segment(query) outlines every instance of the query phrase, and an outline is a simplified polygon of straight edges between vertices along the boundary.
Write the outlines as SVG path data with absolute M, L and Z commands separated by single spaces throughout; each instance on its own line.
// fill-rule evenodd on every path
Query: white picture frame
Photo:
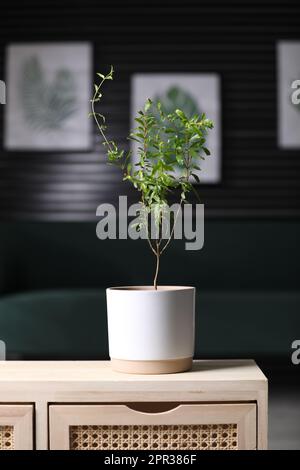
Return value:
M 206 160 L 201 162 L 201 171 L 196 171 L 201 183 L 210 184 L 215 184 L 221 182 L 221 84 L 220 75 L 213 73 L 148 73 L 146 74 L 136 74 L 131 77 L 131 129 L 137 126 L 134 119 L 138 111 L 143 108 L 147 99 L 159 99 L 163 102 L 167 98 L 169 90 L 176 88 L 180 90 L 181 96 L 175 107 L 184 109 L 186 102 L 192 100 L 194 103 L 194 107 L 200 113 L 205 112 L 206 116 L 214 122 L 214 128 L 209 133 L 207 141 L 207 146 L 212 155 L 206 157 Z M 137 162 L 137 150 L 138 144 L 132 140 L 132 144 L 133 163 Z
M 5 107 L 5 120 L 4 147 L 8 150 L 62 151 L 67 150 L 89 150 L 92 145 L 92 123 L 88 115 L 91 95 L 92 65 L 92 44 L 87 43 L 40 43 L 14 44 L 8 45 L 6 53 L 6 71 L 7 103 Z

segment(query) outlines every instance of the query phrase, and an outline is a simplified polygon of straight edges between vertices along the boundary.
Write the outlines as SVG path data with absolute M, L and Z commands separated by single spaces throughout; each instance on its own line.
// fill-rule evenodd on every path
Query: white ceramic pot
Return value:
M 157 290 L 147 286 L 138 286 L 134 287 L 115 287 L 107 289 L 107 303 L 109 346 L 109 352 L 113 369 L 124 372 L 151 374 L 180 372 L 191 368 L 194 351 L 195 297 L 195 288 L 182 286 L 159 286 Z

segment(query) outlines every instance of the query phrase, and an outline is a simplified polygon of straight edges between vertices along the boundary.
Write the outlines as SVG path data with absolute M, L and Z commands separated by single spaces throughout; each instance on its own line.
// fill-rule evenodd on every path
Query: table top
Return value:
M 6 382 L 35 383 L 55 383 L 59 382 L 80 384 L 81 383 L 101 383 L 105 385 L 117 383 L 126 386 L 126 384 L 145 384 L 154 383 L 163 385 L 163 383 L 176 385 L 191 383 L 195 386 L 207 383 L 230 383 L 241 384 L 250 383 L 258 385 L 261 384 L 266 384 L 267 380 L 263 373 L 253 360 L 198 360 L 193 362 L 193 368 L 187 372 L 174 374 L 154 375 L 144 375 L 126 374 L 113 371 L 109 361 L 0 361 L 0 385 Z

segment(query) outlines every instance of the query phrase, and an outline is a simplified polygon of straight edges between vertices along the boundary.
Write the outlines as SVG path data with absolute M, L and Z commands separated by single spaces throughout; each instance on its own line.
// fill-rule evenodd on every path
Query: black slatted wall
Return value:
M 111 135 L 120 142 L 125 141 L 129 128 L 130 78 L 132 73 L 153 72 L 218 72 L 222 77 L 223 140 L 222 183 L 214 186 L 202 186 L 201 194 L 206 206 L 206 215 L 213 217 L 298 217 L 300 213 L 300 151 L 283 151 L 277 148 L 276 45 L 278 39 L 300 39 L 300 0 L 185 0 L 180 2 L 165 0 L 129 0 L 117 3 L 113 0 L 30 0 L 19 2 L 2 0 L 0 12 L 0 79 L 5 75 L 4 53 L 6 44 L 12 42 L 88 40 L 94 44 L 94 71 L 108 69 L 110 63 L 115 65 L 115 79 L 102 102 L 102 111 L 109 118 Z M 53 220 L 94 220 L 96 206 L 100 203 L 113 201 L 128 189 L 120 182 L 120 174 L 105 164 L 104 150 L 95 131 L 94 150 L 84 153 L 4 152 L 2 141 L 4 106 L 0 105 L 1 140 L 0 145 L 0 215 L 2 219 Z

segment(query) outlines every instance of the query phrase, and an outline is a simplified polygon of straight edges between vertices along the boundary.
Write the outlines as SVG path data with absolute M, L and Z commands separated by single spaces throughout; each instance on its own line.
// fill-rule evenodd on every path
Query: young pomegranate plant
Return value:
M 95 109 L 102 96 L 102 87 L 105 81 L 113 80 L 113 66 L 107 76 L 97 72 L 100 81 L 94 85 L 95 89 L 91 102 L 92 114 L 107 150 L 108 162 L 119 167 L 122 172 L 124 181 L 129 181 L 138 192 L 141 205 L 139 229 L 144 228 L 146 232 L 148 243 L 156 259 L 156 265 L 153 284 L 156 290 L 161 256 L 168 246 L 173 236 L 176 216 L 173 221 L 172 228 L 168 237 L 164 237 L 163 228 L 165 215 L 168 210 L 170 199 L 174 200 L 174 196 L 178 198 L 179 208 L 187 201 L 187 197 L 190 192 L 198 194 L 193 183 L 199 183 L 199 178 L 196 172 L 200 170 L 201 161 L 211 154 L 205 145 L 208 131 L 213 128 L 213 122 L 206 118 L 205 114 L 188 117 L 182 110 L 177 109 L 170 113 L 165 112 L 160 101 L 153 102 L 150 98 L 146 101 L 144 109 L 140 110 L 135 118 L 136 127 L 128 138 L 138 143 L 135 164 L 132 164 L 132 152 L 120 148 L 116 142 L 107 139 L 105 117 Z M 149 230 L 149 215 L 155 226 L 155 230 Z

